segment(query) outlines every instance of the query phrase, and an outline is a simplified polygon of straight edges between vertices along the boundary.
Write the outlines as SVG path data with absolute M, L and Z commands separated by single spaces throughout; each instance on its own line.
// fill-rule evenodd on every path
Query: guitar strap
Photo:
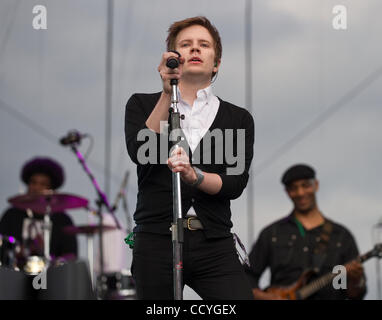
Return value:
M 331 234 L 333 229 L 333 225 L 332 224 L 329 220 L 325 219 L 324 225 L 323 225 L 321 234 L 320 235 L 319 240 L 316 245 L 314 249 L 314 254 L 312 258 L 312 266 L 313 270 L 317 273 L 320 271 L 323 264 L 326 258 L 327 254 L 327 250 Z

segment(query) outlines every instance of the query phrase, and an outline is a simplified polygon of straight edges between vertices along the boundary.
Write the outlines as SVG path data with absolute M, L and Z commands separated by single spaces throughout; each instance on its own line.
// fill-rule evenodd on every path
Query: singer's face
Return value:
M 36 173 L 31 176 L 29 180 L 28 187 L 28 194 L 39 194 L 46 190 L 50 189 L 51 187 L 51 180 L 49 176 L 45 174 Z
M 204 76 L 210 79 L 213 72 L 217 72 L 220 62 L 219 62 L 217 67 L 215 67 L 215 50 L 214 41 L 208 30 L 202 26 L 198 25 L 194 25 L 180 31 L 176 39 L 176 50 L 185 58 L 185 62 L 183 66 L 183 76 L 187 77 L 190 76 Z

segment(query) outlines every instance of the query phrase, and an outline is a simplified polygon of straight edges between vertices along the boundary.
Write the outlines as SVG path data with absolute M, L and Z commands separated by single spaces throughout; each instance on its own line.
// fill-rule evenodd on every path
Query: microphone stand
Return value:
M 174 294 L 174 300 L 183 300 L 182 284 L 183 278 L 183 242 L 184 242 L 182 210 L 181 195 L 181 189 L 180 172 L 172 173 L 172 178 L 173 210 L 173 222 L 171 227 L 173 247 L 173 272 Z M 178 79 L 171 79 L 172 92 L 171 97 L 171 104 L 169 121 L 170 133 L 170 140 L 174 142 L 175 148 L 180 147 L 177 145 L 180 141 L 180 134 L 176 142 L 171 137 L 173 134 L 180 131 L 180 119 L 181 117 L 177 106 L 178 100 L 178 91 L 177 89 Z
M 126 230 L 129 234 L 132 230 L 132 220 L 129 214 L 127 206 L 127 202 L 125 192 L 126 187 L 129 175 L 129 171 L 126 171 L 125 175 L 121 183 L 120 189 L 115 199 L 114 203 L 112 207 L 113 213 L 117 210 L 119 202 L 122 198 L 122 203 L 125 214 L 126 220 Z
M 97 192 L 98 198 L 96 202 L 98 210 L 97 209 L 97 214 L 99 218 L 99 233 L 100 267 L 100 274 L 103 275 L 104 271 L 103 247 L 103 225 L 102 206 L 105 206 L 108 211 L 113 217 L 116 225 L 118 229 L 122 229 L 121 228 L 120 224 L 113 211 L 108 201 L 107 197 L 101 189 L 97 181 L 92 173 L 88 167 L 84 158 L 80 151 L 78 149 L 75 142 L 70 144 L 71 149 L 78 159 L 84 170 L 90 179 Z

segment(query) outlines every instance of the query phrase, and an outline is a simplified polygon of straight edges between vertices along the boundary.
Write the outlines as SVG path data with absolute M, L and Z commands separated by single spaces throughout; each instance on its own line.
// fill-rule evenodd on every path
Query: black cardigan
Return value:
M 237 175 L 227 175 L 227 168 L 237 167 L 224 157 L 222 163 L 215 160 L 215 140 L 211 139 L 211 147 L 205 150 L 203 149 L 205 137 L 201 140 L 194 153 L 200 153 L 200 164 L 194 164 L 203 171 L 219 174 L 222 180 L 222 188 L 216 195 L 210 195 L 196 188 L 190 187 L 181 181 L 182 205 L 183 216 L 185 216 L 192 204 L 204 227 L 203 231 L 207 238 L 213 238 L 229 236 L 232 225 L 231 219 L 230 200 L 238 198 L 242 193 L 247 184 L 248 178 L 248 173 L 253 156 L 254 136 L 254 123 L 253 118 L 247 110 L 224 101 L 219 98 L 220 104 L 217 114 L 209 130 L 210 132 L 215 129 L 233 129 L 233 150 L 236 157 L 237 145 L 237 129 L 245 129 L 245 167 L 242 173 Z M 137 164 L 138 188 L 137 203 L 134 218 L 136 223 L 135 232 L 171 233 L 169 229 L 173 219 L 172 190 L 172 175 L 170 170 L 164 162 L 160 165 L 159 139 L 168 136 L 151 132 L 158 140 L 156 161 L 145 164 L 138 163 L 138 149 L 146 143 L 146 141 L 138 141 L 137 136 L 141 129 L 148 129 L 145 123 L 159 99 L 161 92 L 152 94 L 136 94 L 132 95 L 126 105 L 125 120 L 125 136 L 128 153 L 133 162 Z M 203 164 L 203 157 L 206 158 L 206 152 L 211 158 L 210 164 Z M 223 150 L 225 153 L 225 142 L 230 140 L 223 135 Z M 192 153 L 189 149 L 190 160 L 192 164 Z

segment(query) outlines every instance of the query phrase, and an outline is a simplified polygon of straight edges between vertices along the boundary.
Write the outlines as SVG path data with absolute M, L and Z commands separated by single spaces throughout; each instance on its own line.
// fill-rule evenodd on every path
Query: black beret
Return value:
M 37 157 L 24 164 L 21 173 L 21 178 L 24 183 L 28 184 L 30 179 L 32 175 L 39 173 L 48 175 L 51 179 L 52 189 L 56 189 L 60 187 L 64 183 L 65 177 L 64 171 L 62 167 L 59 163 L 52 159 L 45 157 L 46 158 L 41 157 Z
M 303 164 L 296 164 L 298 165 L 293 165 L 293 166 L 286 170 L 282 177 L 281 182 L 286 186 L 290 184 L 292 182 L 297 180 L 306 179 L 310 179 L 315 178 L 315 170 L 311 167 L 307 165 Z

